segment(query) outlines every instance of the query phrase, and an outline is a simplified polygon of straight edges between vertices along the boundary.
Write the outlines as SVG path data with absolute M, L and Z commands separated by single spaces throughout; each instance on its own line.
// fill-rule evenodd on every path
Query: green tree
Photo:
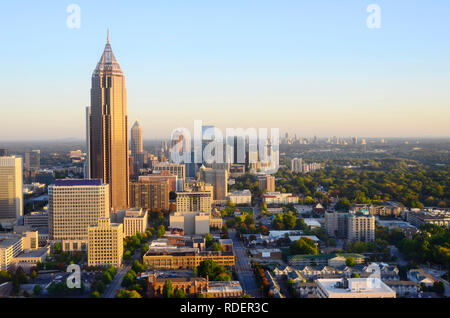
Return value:
M 354 257 L 350 257 L 352 256 L 346 258 L 346 265 L 350 267 L 352 267 L 356 265 L 356 261 L 355 261 Z
M 172 298 L 173 294 L 173 286 L 171 280 L 167 280 L 164 284 L 163 289 L 163 297 L 166 298 Z
M 162 237 L 165 233 L 165 229 L 164 225 L 160 225 L 159 227 L 158 225 L 157 232 L 157 236 L 158 238 Z
M 35 285 L 33 289 L 33 294 L 39 296 L 37 295 L 41 295 L 42 293 L 43 288 L 42 287 L 41 285 Z
M 293 242 L 290 247 L 290 253 L 293 254 L 304 254 L 315 255 L 319 254 L 319 249 L 314 242 L 314 241 L 309 238 L 305 237 L 303 237 L 298 240 Z
M 186 295 L 183 289 L 179 288 L 176 288 L 173 294 L 174 299 L 175 298 L 186 298 Z
M 99 292 L 97 291 L 93 291 L 90 295 L 89 297 L 92 298 L 101 298 L 101 296 Z

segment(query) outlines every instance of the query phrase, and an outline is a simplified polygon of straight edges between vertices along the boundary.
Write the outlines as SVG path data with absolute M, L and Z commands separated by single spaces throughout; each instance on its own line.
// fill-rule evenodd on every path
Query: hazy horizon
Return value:
M 356 136 L 364 138 L 450 138 L 450 43 L 447 38 L 450 31 L 450 2 L 443 0 L 428 2 L 423 0 L 375 1 L 381 7 L 381 29 L 369 29 L 366 25 L 368 2 L 336 3 L 328 1 L 231 1 L 220 3 L 201 1 L 192 3 L 176 0 L 169 3 L 150 1 L 123 2 L 89 1 L 76 1 L 81 9 L 80 29 L 71 29 L 66 26 L 68 2 L 53 1 L 27 4 L 27 11 L 20 3 L 10 2 L 0 4 L 0 38 L 5 45 L 0 52 L 0 57 L 5 63 L 0 84 L 3 89 L 1 102 L 0 141 L 40 141 L 73 138 L 79 140 L 85 139 L 85 107 L 89 105 L 91 76 L 106 43 L 106 28 L 110 28 L 110 43 L 125 75 L 128 98 L 128 128 L 138 119 L 143 129 L 144 140 L 168 138 L 173 128 L 185 127 L 193 131 L 194 120 L 202 120 L 205 125 L 215 125 L 225 132 L 225 128 L 280 128 L 280 137 L 286 132 L 303 137 Z

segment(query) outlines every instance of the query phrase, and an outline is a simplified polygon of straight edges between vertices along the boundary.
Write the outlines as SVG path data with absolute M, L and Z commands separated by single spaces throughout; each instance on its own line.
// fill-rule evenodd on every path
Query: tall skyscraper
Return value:
M 61 180 L 56 180 L 54 184 L 49 186 L 48 192 L 49 198 L 49 235 L 51 240 L 62 240 L 63 250 L 83 250 L 88 238 L 88 226 L 92 224 L 96 224 L 100 218 L 109 217 L 109 186 L 105 184 L 99 179 L 65 179 Z
M 90 129 L 89 138 L 89 142 L 90 178 L 100 178 L 110 186 L 110 197 L 111 207 L 115 211 L 122 209 L 127 208 L 129 203 L 128 192 L 129 175 L 128 142 L 127 105 L 125 82 L 125 77 L 112 51 L 108 34 L 107 42 L 103 53 L 92 75 L 91 104 L 89 125 Z
M 22 158 L 13 156 L 8 157 L 0 157 L 0 220 L 6 220 L 12 221 L 16 220 L 20 224 L 23 214 L 23 177 L 22 173 L 23 169 L 22 162 Z
M 32 170 L 36 170 L 40 169 L 40 150 L 32 150 L 31 152 L 27 152 L 25 153 L 25 157 L 24 168 L 27 169 Z
M 131 129 L 131 143 L 130 148 L 132 156 L 136 158 L 136 155 L 142 153 L 143 151 L 142 129 L 142 128 L 137 120 L 136 120 L 134 124 Z

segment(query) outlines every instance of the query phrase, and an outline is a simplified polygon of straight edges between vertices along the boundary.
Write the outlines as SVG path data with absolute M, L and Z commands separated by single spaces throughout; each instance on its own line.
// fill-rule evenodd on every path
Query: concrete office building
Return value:
M 176 203 L 176 208 L 177 212 L 194 212 L 198 211 L 203 212 L 211 212 L 212 199 L 212 195 L 211 191 L 193 191 L 189 192 L 177 192 Z
M 138 232 L 143 233 L 146 231 L 148 223 L 148 215 L 147 211 L 140 208 L 131 208 L 124 210 L 120 210 L 115 214 L 111 214 L 111 221 L 117 223 L 122 223 L 123 225 L 124 237 L 134 236 Z
M 91 100 L 90 113 L 88 125 L 89 129 L 89 158 L 90 178 L 101 179 L 109 186 L 110 195 L 109 199 L 111 208 L 115 211 L 127 208 L 129 203 L 128 194 L 129 167 L 128 148 L 127 100 L 124 75 L 112 51 L 108 35 L 107 42 L 103 53 L 92 75 L 91 84 Z
M 316 293 L 319 298 L 396 298 L 396 292 L 389 287 L 379 278 L 353 278 L 345 279 L 338 278 L 336 279 L 317 279 L 316 282 L 317 286 Z
M 0 234 L 0 270 L 9 270 L 11 265 L 14 263 L 14 258 L 18 256 L 26 250 L 36 250 L 38 247 L 38 231 L 26 231 L 22 233 L 16 233 Z
M 185 235 L 205 235 L 210 232 L 210 221 L 211 217 L 210 213 L 194 212 L 177 212 L 170 215 L 170 228 L 182 229 Z
M 85 245 L 88 238 L 88 225 L 96 224 L 100 218 L 109 217 L 110 208 L 109 203 L 109 185 L 102 183 L 102 180 L 96 179 L 65 179 L 61 180 L 56 180 L 54 185 L 49 185 L 49 235 L 51 240 L 61 240 L 63 250 L 79 250 L 85 249 Z
M 143 178 L 139 178 L 139 182 L 130 182 L 130 207 L 143 208 L 151 211 L 154 210 L 158 210 L 160 211 L 169 209 L 169 180 L 158 180 Z
M 23 185 L 22 158 L 13 156 L 7 157 L 0 157 L 0 224 L 6 228 L 11 228 L 16 223 L 21 224 L 23 213 Z
M 88 266 L 111 266 L 120 267 L 122 263 L 123 251 L 123 225 L 118 223 L 111 223 L 109 218 L 100 218 L 97 225 L 90 225 L 88 228 Z

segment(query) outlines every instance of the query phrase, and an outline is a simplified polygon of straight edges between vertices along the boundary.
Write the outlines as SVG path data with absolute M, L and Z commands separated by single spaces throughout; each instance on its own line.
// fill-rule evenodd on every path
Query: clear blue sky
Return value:
M 331 0 L 240 0 L 206 1 L 202 0 L 120 1 L 2 1 L 0 5 L 0 57 L 3 75 L 0 79 L 1 95 L 0 140 L 76 137 L 84 138 L 84 107 L 90 103 L 90 76 L 104 48 L 108 26 L 113 50 L 127 78 L 129 127 L 138 118 L 143 128 L 145 138 L 168 136 L 175 127 L 192 128 L 195 119 L 221 127 L 275 127 L 304 136 L 352 135 L 367 136 L 450 136 L 450 0 L 391 0 L 387 1 Z M 367 5 L 375 3 L 381 7 L 381 29 L 370 29 L 366 27 Z M 66 7 L 73 2 L 81 7 L 81 29 L 68 29 Z

